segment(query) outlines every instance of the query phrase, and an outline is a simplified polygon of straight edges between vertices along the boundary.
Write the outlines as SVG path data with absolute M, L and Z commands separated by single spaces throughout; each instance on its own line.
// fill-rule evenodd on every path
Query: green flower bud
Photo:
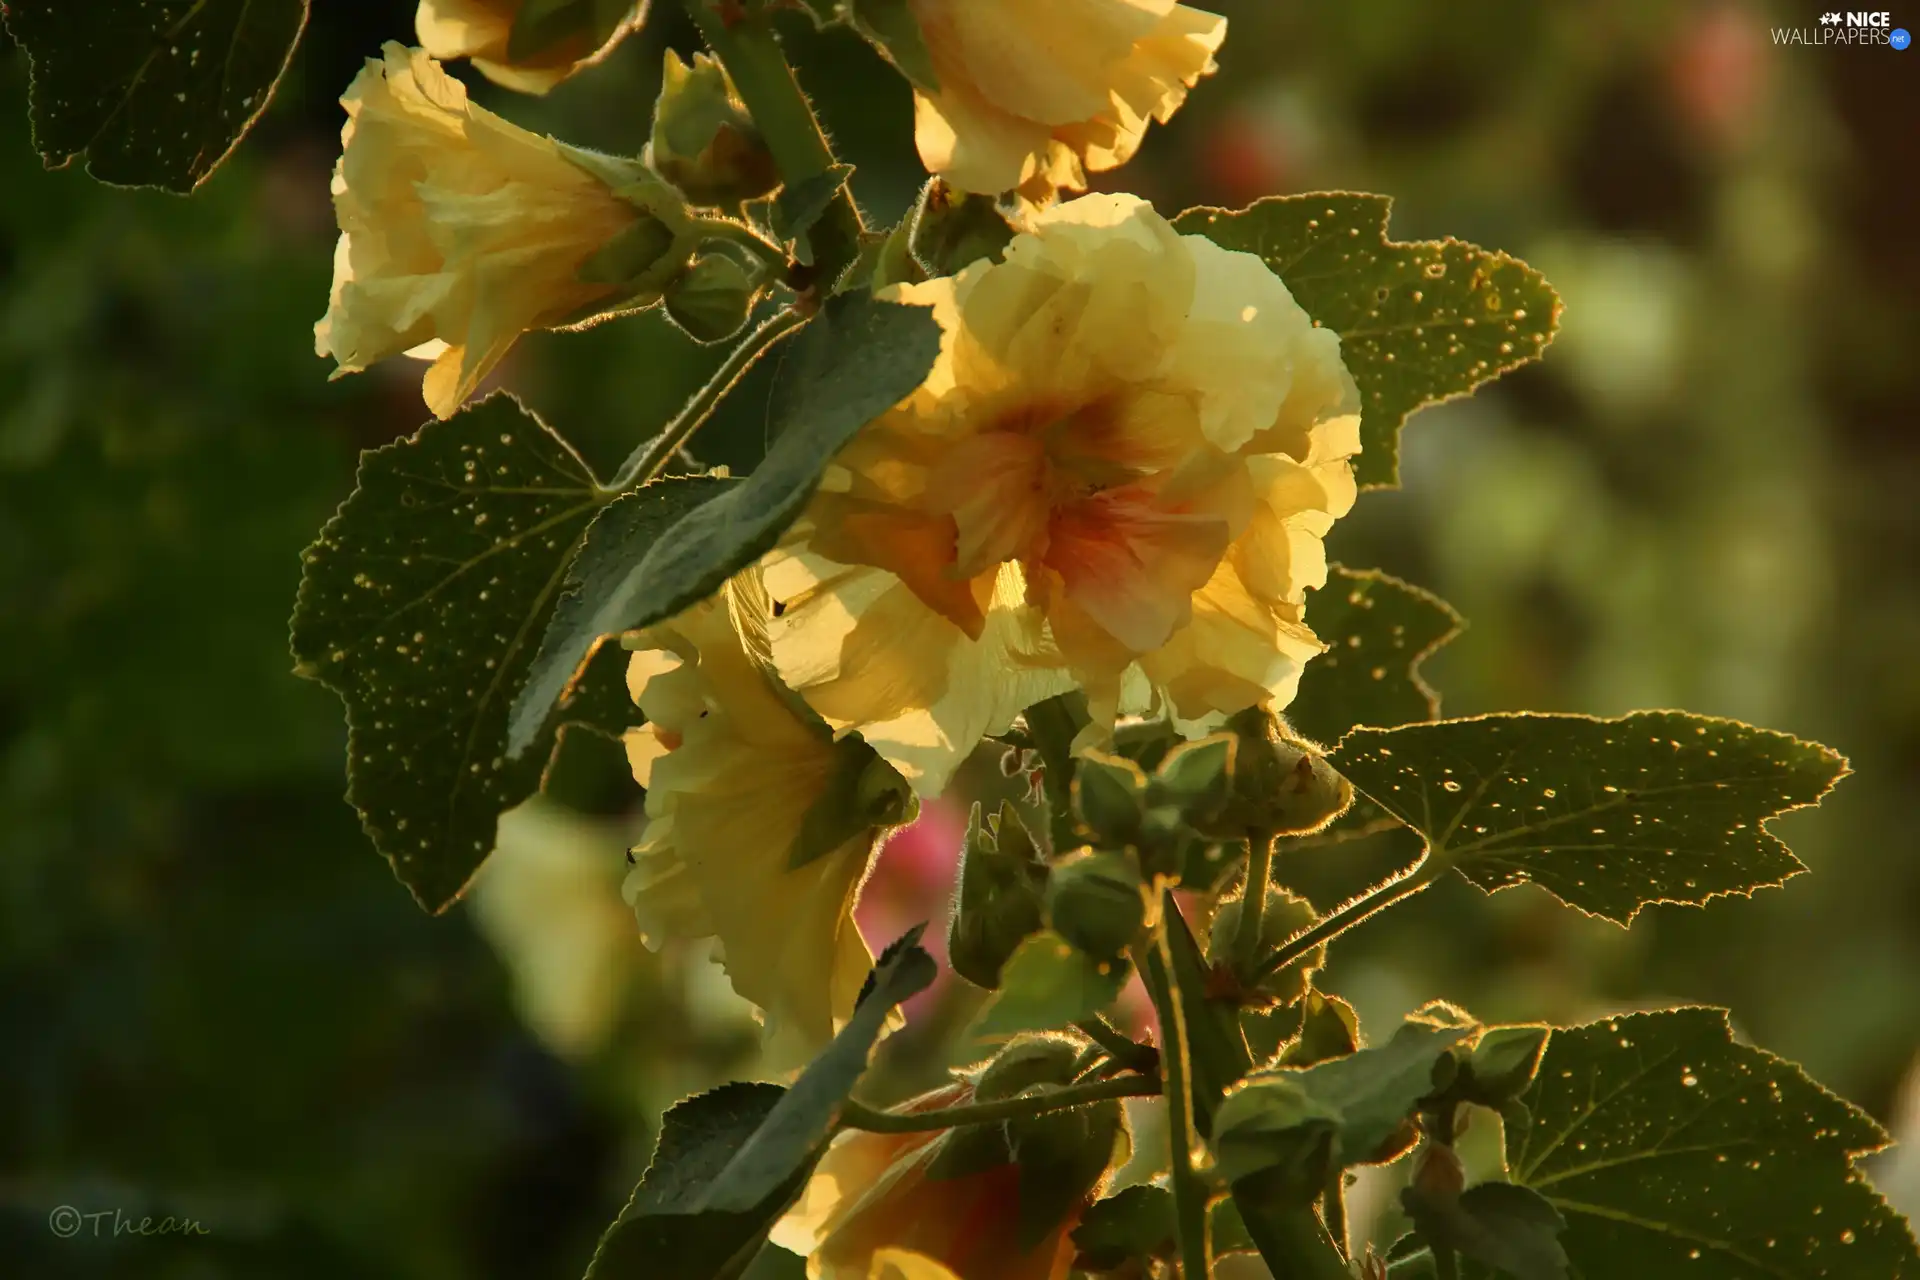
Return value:
M 977 260 L 1000 261 L 1015 232 L 992 197 L 961 192 L 935 177 L 923 191 L 911 225 L 908 247 L 916 262 L 931 276 L 951 276 Z
M 1120 847 L 1136 841 L 1145 812 L 1147 780 L 1140 768 L 1130 760 L 1097 752 L 1083 754 L 1076 767 L 1072 791 L 1073 809 L 1083 827 L 1098 843 Z
M 617 197 L 638 210 L 640 215 L 620 234 L 582 262 L 575 274 L 581 281 L 615 286 L 615 301 L 595 304 L 595 316 L 653 305 L 670 282 L 683 272 L 698 240 L 681 195 L 636 161 L 561 145 L 560 151 L 570 162 L 605 181 Z
M 1283 736 L 1273 715 L 1257 708 L 1237 714 L 1230 722 L 1239 738 L 1233 771 L 1234 817 L 1244 814 L 1255 828 L 1282 835 L 1299 835 L 1318 830 L 1345 811 L 1354 797 L 1351 784 L 1328 765 L 1323 756 L 1303 743 Z
M 1013 806 L 1003 803 L 995 819 L 983 824 L 977 802 L 971 811 L 960 873 L 957 900 L 948 935 L 949 960 L 953 970 L 972 983 L 990 989 L 997 987 L 1001 969 L 1020 943 L 1043 926 L 1043 903 L 1049 872 Z
M 1320 1193 L 1331 1170 L 1334 1139 L 1339 1126 L 1340 1116 L 1312 1097 L 1287 1073 L 1253 1076 L 1227 1093 L 1215 1112 L 1211 1145 L 1219 1169 L 1231 1185 L 1254 1179 L 1262 1196 L 1278 1206 L 1305 1207 Z
M 1066 1036 L 1027 1033 L 1014 1037 L 983 1069 L 974 1086 L 974 1096 L 977 1101 L 996 1101 L 1016 1096 L 1036 1086 L 1066 1084 L 1072 1080 L 1075 1064 L 1084 1044 Z
M 1258 955 L 1269 955 L 1284 941 L 1313 923 L 1318 918 L 1310 904 L 1278 886 L 1269 886 L 1260 922 Z M 1278 971 L 1259 978 L 1255 989 L 1286 1004 L 1301 998 L 1308 988 L 1310 975 L 1324 965 L 1325 949 L 1324 943 Z M 1214 917 L 1208 939 L 1207 960 L 1215 966 L 1231 966 L 1234 940 L 1239 930 L 1245 900 L 1236 897 L 1222 904 Z
M 1189 824 L 1198 827 L 1209 824 L 1218 816 L 1229 800 L 1237 739 L 1232 734 L 1217 734 L 1195 741 L 1181 744 L 1169 752 L 1160 764 L 1149 787 L 1150 803 L 1174 807 Z
M 1088 851 L 1076 853 L 1054 865 L 1046 894 L 1047 922 L 1062 938 L 1087 955 L 1100 959 L 1116 959 L 1146 926 L 1149 912 L 1146 887 L 1132 858 L 1119 851 Z
M 725 206 L 766 195 L 778 185 L 779 177 L 772 155 L 721 64 L 704 53 L 696 53 L 690 66 L 669 49 L 665 54 L 662 85 L 646 156 L 649 163 L 697 205 Z
M 712 251 L 700 255 L 689 268 L 667 287 L 664 295 L 667 314 L 687 334 L 703 344 L 719 342 L 731 337 L 746 323 L 759 291 L 750 272 L 730 252 Z
M 917 802 L 905 780 L 858 737 L 846 737 L 834 744 L 834 771 L 825 788 L 804 817 L 788 854 L 789 869 L 802 867 L 845 846 L 850 841 L 871 836 L 880 829 L 905 824 L 917 815 Z

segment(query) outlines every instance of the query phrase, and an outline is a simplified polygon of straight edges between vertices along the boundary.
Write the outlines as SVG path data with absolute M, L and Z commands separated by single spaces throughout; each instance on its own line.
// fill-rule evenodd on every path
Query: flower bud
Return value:
M 649 163 L 697 205 L 724 206 L 766 195 L 780 182 L 770 151 L 720 63 L 704 53 L 696 53 L 690 66 L 670 49 L 665 54 L 662 84 L 646 156 Z
M 971 811 L 960 872 L 957 902 L 948 933 L 949 960 L 953 970 L 972 983 L 990 989 L 998 986 L 1001 968 L 1021 942 L 1043 926 L 1043 900 L 1049 873 L 1012 805 L 1004 803 L 992 823 L 983 825 L 977 802 Z
M 1198 827 L 1211 823 L 1229 800 L 1237 739 L 1231 734 L 1217 734 L 1177 746 L 1167 754 L 1156 771 L 1148 790 L 1152 804 L 1175 807 L 1189 824 Z
M 1137 839 L 1145 812 L 1147 780 L 1138 765 L 1122 757 L 1089 751 L 1083 755 L 1076 768 L 1072 791 L 1073 808 L 1083 827 L 1096 842 L 1116 847 L 1132 843 Z
M 1014 1097 L 1036 1086 L 1065 1084 L 1071 1081 L 1083 1043 L 1062 1035 L 1022 1034 L 1012 1039 L 987 1065 L 976 1080 L 974 1094 L 977 1101 L 994 1101 Z
M 832 772 L 813 805 L 806 812 L 788 854 L 788 869 L 799 869 L 863 833 L 911 822 L 918 804 L 904 779 L 859 738 L 847 737 L 832 744 Z
M 759 291 L 750 273 L 731 253 L 715 250 L 703 254 L 665 290 L 664 299 L 668 315 L 686 334 L 703 344 L 719 342 L 731 337 L 746 323 Z
M 1086 850 L 1054 864 L 1046 893 L 1047 921 L 1062 938 L 1089 956 L 1101 959 L 1116 959 L 1145 927 L 1148 919 L 1147 890 L 1131 857 L 1122 852 Z
M 1317 916 L 1310 904 L 1277 886 L 1269 886 L 1260 921 L 1258 956 L 1270 954 L 1284 941 L 1314 922 Z M 1324 943 L 1278 971 L 1259 978 L 1255 989 L 1287 1004 L 1304 996 L 1311 974 L 1325 963 Z M 1216 967 L 1231 966 L 1234 940 L 1239 930 L 1245 899 L 1235 898 L 1224 903 L 1214 916 L 1208 941 L 1207 960 Z
M 1303 743 L 1282 736 L 1272 715 L 1257 708 L 1236 715 L 1231 722 L 1240 740 L 1234 759 L 1234 794 L 1257 827 L 1281 835 L 1299 835 L 1318 830 L 1347 809 L 1353 799 L 1352 785 L 1328 765 L 1323 756 Z

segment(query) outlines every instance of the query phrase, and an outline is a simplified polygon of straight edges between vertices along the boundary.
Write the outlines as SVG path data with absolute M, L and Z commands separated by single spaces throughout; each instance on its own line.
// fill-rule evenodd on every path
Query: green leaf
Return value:
M 800 1166 L 760 1204 L 744 1212 L 701 1211 L 705 1194 L 725 1169 L 733 1151 L 757 1132 L 788 1092 L 779 1085 L 734 1082 L 677 1104 L 666 1113 L 653 1161 L 618 1220 L 604 1233 L 586 1273 L 587 1280 L 715 1280 L 740 1274 L 760 1250 L 768 1232 L 803 1186 L 812 1162 Z
M 1816 1277 L 1896 1277 L 1920 1275 L 1920 1251 L 1909 1228 L 1855 1168 L 1854 1157 L 1884 1147 L 1887 1137 L 1870 1118 L 1813 1082 L 1795 1064 L 1733 1041 L 1723 1010 L 1687 1008 L 1627 1016 L 1553 1033 L 1536 1081 L 1523 1097 L 1533 1124 L 1505 1136 L 1512 1181 L 1542 1194 L 1568 1222 L 1562 1241 L 1580 1275 L 1631 1275 L 1640 1280 L 1797 1280 Z
M 9 33 L 30 55 L 32 78 L 31 109 L 35 146 L 49 168 L 62 168 L 83 155 L 93 178 L 118 185 L 159 187 L 179 193 L 191 192 L 221 163 L 264 110 L 298 42 L 308 17 L 306 0 L 13 0 L 1 7 Z
M 733 1280 L 750 1266 L 773 1225 L 799 1193 L 831 1137 L 842 1106 L 863 1071 L 892 1009 L 933 982 L 936 962 L 917 944 L 922 928 L 914 928 L 883 952 L 846 1026 L 788 1089 L 766 1084 L 731 1084 L 678 1105 L 667 1113 L 654 1160 L 624 1212 L 603 1237 L 587 1274 L 589 1280 Z
M 1483 1183 L 1452 1196 L 1432 1193 L 1416 1182 L 1401 1192 L 1402 1204 L 1424 1238 L 1520 1280 L 1567 1280 L 1569 1259 L 1558 1237 L 1566 1228 L 1565 1218 L 1543 1197 L 1526 1187 L 1500 1182 Z
M 1777 885 L 1805 868 L 1765 827 L 1766 818 L 1815 803 L 1847 769 L 1843 758 L 1823 746 L 1723 719 L 1659 710 L 1606 720 L 1571 715 L 1509 714 L 1387 729 L 1355 729 L 1329 758 L 1333 766 L 1382 807 L 1421 833 L 1439 866 L 1455 868 L 1487 892 L 1535 881 L 1568 904 L 1625 925 L 1648 902 L 1698 904 L 1719 895 Z
M 1541 274 L 1516 259 L 1452 239 L 1401 243 L 1386 240 L 1391 200 L 1381 195 L 1319 193 L 1264 199 L 1237 213 L 1208 207 L 1188 210 L 1173 221 L 1180 232 L 1204 235 L 1224 248 L 1253 253 L 1265 261 L 1316 323 L 1341 334 L 1343 358 L 1361 394 L 1363 451 L 1355 464 L 1356 478 L 1365 487 L 1397 484 L 1398 433 L 1408 415 L 1424 405 L 1449 399 L 1540 355 L 1556 328 L 1561 302 Z
M 855 28 L 883 51 L 889 59 L 914 86 L 927 92 L 938 91 L 938 78 L 917 18 L 906 0 L 849 0 L 843 7 Z
M 423 907 L 437 912 L 454 900 L 493 847 L 497 817 L 536 789 L 545 753 L 507 760 L 508 707 L 558 597 L 565 570 L 602 500 L 588 467 L 567 444 L 509 395 L 494 395 L 444 422 L 430 422 L 413 436 L 361 455 L 356 489 L 303 555 L 304 570 L 291 625 L 295 670 L 337 692 L 347 705 L 349 797 L 367 833 Z M 625 697 L 616 691 L 598 705 L 621 706 Z M 576 699 L 594 693 L 592 681 L 575 687 Z
M 774 395 L 776 438 L 765 459 L 748 478 L 678 521 L 647 553 L 636 574 L 631 594 L 646 605 L 629 626 L 644 626 L 677 613 L 715 591 L 730 576 L 769 550 L 810 500 L 826 464 L 859 429 L 900 402 L 921 384 L 939 352 L 940 329 L 929 308 L 890 303 L 857 293 L 834 297 L 789 345 Z
M 1398 1028 L 1386 1044 L 1327 1060 L 1291 1074 L 1318 1103 L 1339 1113 L 1340 1122 L 1333 1154 L 1336 1169 L 1374 1161 L 1396 1144 L 1418 1102 L 1434 1089 L 1434 1066 L 1452 1046 L 1478 1030 L 1471 1026 L 1440 1026 L 1411 1020 Z
M 784 243 L 801 239 L 825 213 L 853 173 L 853 165 L 835 164 L 798 182 L 784 186 L 771 202 L 769 213 L 771 228 Z
M 1003 1038 L 1022 1031 L 1055 1029 L 1105 1011 L 1117 997 L 1131 968 L 1124 960 L 1100 962 L 1073 947 L 1053 931 L 1044 930 L 1026 938 L 1007 961 L 1000 974 L 1000 988 L 981 1011 L 968 1033 L 975 1038 Z
M 683 476 L 658 479 L 605 505 L 593 519 L 567 572 L 565 590 L 553 611 L 539 649 L 510 713 L 508 755 L 518 758 L 538 737 L 551 711 L 603 640 L 627 632 L 647 608 L 636 592 L 639 562 L 667 530 L 688 512 L 741 482 L 712 476 Z
M 1355 726 L 1392 727 L 1435 719 L 1439 714 L 1439 697 L 1420 676 L 1420 663 L 1463 630 L 1461 617 L 1439 597 L 1376 570 L 1357 571 L 1335 566 L 1325 587 L 1313 593 L 1308 604 L 1308 621 L 1328 650 L 1308 663 L 1285 717 L 1296 731 L 1318 742 L 1336 743 Z
M 1172 1255 L 1176 1241 L 1177 1224 L 1171 1191 L 1161 1186 L 1145 1184 L 1129 1187 L 1091 1206 L 1070 1236 L 1078 1254 L 1074 1266 L 1080 1270 L 1105 1271 L 1119 1268 L 1132 1259 L 1142 1259 Z

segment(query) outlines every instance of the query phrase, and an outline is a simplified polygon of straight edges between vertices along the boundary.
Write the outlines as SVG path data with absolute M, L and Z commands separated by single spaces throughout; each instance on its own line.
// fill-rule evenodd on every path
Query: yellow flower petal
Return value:
M 1158 709 L 1195 734 L 1251 704 L 1279 710 L 1292 698 L 1303 664 L 1322 648 L 1302 619 L 1306 591 L 1326 580 L 1323 537 L 1354 500 L 1351 458 L 1359 451 L 1357 387 L 1340 360 L 1338 335 L 1315 326 L 1262 261 L 1177 232 L 1139 199 L 1093 195 L 1039 212 L 998 263 L 976 262 L 958 276 L 897 289 L 900 299 L 932 306 L 944 329 L 941 353 L 921 390 L 862 430 L 836 458 L 807 512 L 764 562 L 765 586 L 784 607 L 767 632 L 780 677 L 837 730 L 857 731 L 923 794 L 937 793 L 983 735 L 999 732 L 1027 705 L 1074 687 L 1084 688 L 1099 719 Z
M 939 81 L 936 91 L 916 91 L 916 143 L 927 169 L 965 190 L 989 193 L 1016 189 L 1034 204 L 1046 204 L 1061 189 L 1084 189 L 1087 172 L 1113 168 L 1131 158 L 1152 119 L 1164 122 L 1178 109 L 1190 87 L 1214 69 L 1213 56 L 1225 38 L 1226 19 L 1167 0 L 911 0 Z
M 646 790 L 646 828 L 625 887 L 649 947 L 672 937 L 716 936 L 734 989 L 765 1011 L 772 1057 L 784 1065 L 805 1061 L 849 1017 L 872 960 L 851 915 L 878 839 L 871 831 L 797 868 L 788 867 L 789 852 L 808 812 L 826 789 L 837 767 L 830 733 L 798 716 L 751 657 L 738 629 L 758 627 L 765 601 L 749 577 L 646 634 L 630 661 L 629 682 L 648 723 L 628 734 L 628 753 Z
M 642 0 L 603 38 L 590 27 L 558 41 L 530 57 L 515 60 L 509 52 L 511 29 L 526 0 L 420 0 L 416 15 L 416 34 L 422 47 L 433 57 L 443 61 L 465 57 L 493 82 L 520 92 L 543 94 L 585 66 L 596 63 L 644 20 L 647 2 Z
M 586 309 L 615 297 L 615 287 L 578 279 L 580 264 L 644 216 L 596 176 L 567 159 L 557 143 L 521 129 L 469 103 L 465 89 L 425 53 L 389 43 L 381 60 L 370 60 L 341 100 L 349 115 L 332 187 L 340 231 L 328 314 L 315 326 L 317 353 L 335 358 L 342 372 L 355 372 L 390 356 L 419 351 L 434 358 L 424 381 L 425 398 L 436 416 L 451 416 L 524 331 L 572 322 Z

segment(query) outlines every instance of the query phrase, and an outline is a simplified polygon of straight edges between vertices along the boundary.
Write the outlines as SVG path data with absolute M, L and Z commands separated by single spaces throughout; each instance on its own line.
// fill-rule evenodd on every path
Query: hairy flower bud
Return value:
M 687 334 L 702 344 L 721 342 L 735 334 L 746 323 L 759 291 L 750 272 L 733 254 L 716 249 L 703 254 L 665 289 L 664 300 L 668 316 Z
M 720 63 L 705 53 L 696 53 L 690 65 L 670 49 L 664 57 L 662 88 L 656 104 L 652 133 L 645 155 L 649 164 L 697 205 L 729 206 L 765 195 L 779 185 L 779 176 L 768 147 Z
M 972 263 L 984 259 L 999 261 L 1016 232 L 991 197 L 960 192 L 937 177 L 927 184 L 911 217 L 908 248 L 928 276 L 951 276 Z
M 1258 955 L 1263 957 L 1274 951 L 1285 940 L 1314 922 L 1316 914 L 1310 904 L 1278 886 L 1269 887 L 1260 920 Z M 1260 977 L 1255 989 L 1285 1004 L 1304 996 L 1312 973 L 1324 965 L 1326 945 L 1322 944 L 1280 970 Z M 1241 925 L 1245 899 L 1235 898 L 1223 903 L 1214 918 L 1208 940 L 1207 960 L 1217 967 L 1231 964 L 1234 942 Z
M 1083 827 L 1097 843 L 1122 847 L 1136 840 L 1145 811 L 1147 779 L 1138 766 L 1126 758 L 1087 751 L 1077 764 L 1072 788 L 1073 808 Z
M 1120 851 L 1086 851 L 1076 853 L 1054 865 L 1048 887 L 1046 903 L 1048 924 L 1070 944 L 1096 959 L 1111 959 L 1120 955 L 1145 927 L 1149 913 L 1147 889 L 1132 858 Z
M 1282 736 L 1272 714 L 1255 707 L 1234 716 L 1230 722 L 1240 740 L 1235 757 L 1233 789 L 1240 811 L 1253 827 L 1280 835 L 1298 835 L 1318 830 L 1345 811 L 1354 797 L 1351 784 L 1326 763 L 1324 756 L 1302 742 Z
M 1041 929 L 1048 870 L 1012 805 L 1003 803 L 996 817 L 983 825 L 979 803 L 972 807 L 963 851 L 956 905 L 948 932 L 949 961 L 955 972 L 974 984 L 991 989 L 997 987 L 1001 969 L 1022 940 Z

